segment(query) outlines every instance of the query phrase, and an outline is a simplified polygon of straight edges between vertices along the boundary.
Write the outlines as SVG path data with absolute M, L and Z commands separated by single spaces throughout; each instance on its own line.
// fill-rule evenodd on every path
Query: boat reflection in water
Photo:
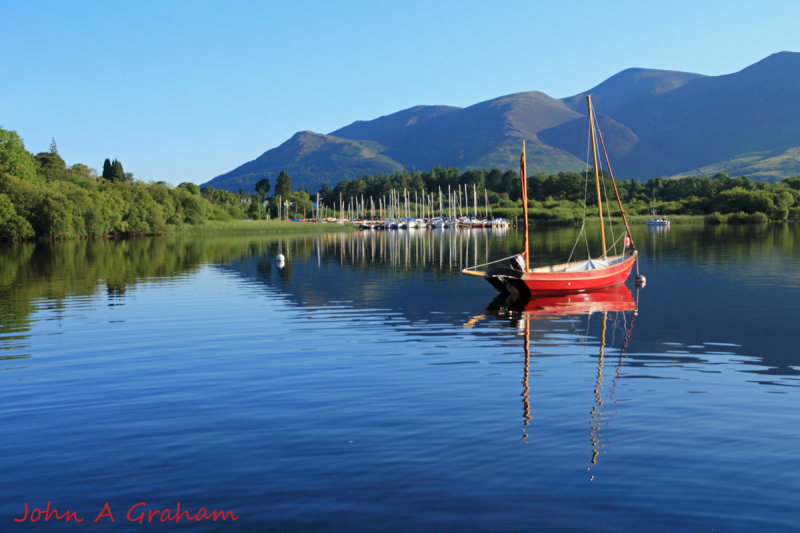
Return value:
M 622 311 L 636 311 L 636 303 L 628 287 L 625 284 L 598 290 L 577 293 L 573 292 L 558 294 L 546 293 L 528 298 L 515 298 L 509 295 L 500 295 L 491 302 L 487 309 L 488 313 L 494 316 L 520 320 L 525 319 L 555 317 L 569 315 L 590 315 L 597 312 Z
M 600 431 L 603 420 L 603 373 L 607 347 L 606 338 L 610 324 L 615 325 L 621 324 L 625 332 L 624 338 L 620 347 L 613 387 L 621 373 L 624 356 L 631 338 L 634 320 L 638 313 L 638 288 L 636 300 L 626 285 L 619 285 L 614 287 L 582 293 L 548 294 L 521 300 L 505 295 L 498 296 L 488 305 L 486 315 L 475 317 L 464 326 L 471 327 L 480 318 L 494 317 L 510 321 L 511 325 L 520 331 L 523 338 L 524 360 L 522 385 L 523 421 L 522 428 L 523 440 L 528 439 L 528 427 L 532 419 L 530 400 L 529 370 L 531 357 L 531 320 L 561 319 L 572 316 L 578 318 L 585 316 L 587 321 L 586 329 L 587 333 L 589 316 L 599 313 L 602 317 L 602 327 L 601 331 L 594 390 L 594 401 L 590 415 L 590 438 L 592 454 L 587 470 L 591 470 L 596 464 L 600 450 L 606 446 L 601 442 Z M 613 396 L 613 389 L 609 394 Z

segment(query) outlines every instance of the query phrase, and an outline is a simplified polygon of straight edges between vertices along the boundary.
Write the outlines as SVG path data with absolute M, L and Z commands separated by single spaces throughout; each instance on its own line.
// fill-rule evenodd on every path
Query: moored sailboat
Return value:
M 653 228 L 666 228 L 670 226 L 670 221 L 664 217 L 657 216 L 655 210 L 654 205 L 651 209 L 651 218 L 646 221 L 646 226 Z
M 664 217 L 660 217 L 656 215 L 655 202 L 655 189 L 654 187 L 651 199 L 650 210 L 651 214 L 651 218 L 645 221 L 648 228 L 665 228 L 670 226 L 670 221 Z
M 492 269 L 486 272 L 469 269 L 461 270 L 465 274 L 482 276 L 500 292 L 524 296 L 530 296 L 540 292 L 575 292 L 588 291 L 611 287 L 624 283 L 629 276 L 638 256 L 615 182 L 611 171 L 602 137 L 600 139 L 619 208 L 624 222 L 626 234 L 622 254 L 608 255 L 603 215 L 599 168 L 598 145 L 596 137 L 594 112 L 590 95 L 587 95 L 587 101 L 590 129 L 591 147 L 594 164 L 594 169 L 602 243 L 602 256 L 581 261 L 570 261 L 560 264 L 529 268 L 529 253 L 525 145 L 523 140 L 523 151 L 520 162 L 520 167 L 523 213 L 523 251 L 512 259 L 510 267 Z
M 653 209 L 652 216 L 650 219 L 646 220 L 646 226 L 649 228 L 666 228 L 670 227 L 670 221 L 663 217 L 657 217 Z

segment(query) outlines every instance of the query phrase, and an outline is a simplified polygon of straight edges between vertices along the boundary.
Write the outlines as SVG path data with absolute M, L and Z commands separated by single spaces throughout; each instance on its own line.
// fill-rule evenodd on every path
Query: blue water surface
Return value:
M 663 233 L 636 232 L 648 286 L 628 289 L 635 310 L 537 314 L 494 304 L 495 291 L 479 278 L 459 275 L 460 267 L 514 253 L 519 234 L 421 232 L 349 233 L 281 240 L 254 238 L 201 242 L 163 239 L 155 242 L 15 245 L 0 250 L 3 302 L 0 344 L 0 473 L 0 531 L 138 531 L 142 530 L 243 531 L 797 531 L 800 524 L 800 357 L 796 343 L 800 295 L 799 230 L 791 226 L 716 229 L 677 226 Z M 84 522 L 22 518 L 25 506 L 43 508 L 74 511 Z M 200 509 L 230 511 L 229 520 L 189 520 Z M 187 512 L 177 524 L 159 512 L 179 504 Z M 273 260 L 279 249 L 288 256 L 282 269 Z M 542 253 L 558 255 L 560 244 Z

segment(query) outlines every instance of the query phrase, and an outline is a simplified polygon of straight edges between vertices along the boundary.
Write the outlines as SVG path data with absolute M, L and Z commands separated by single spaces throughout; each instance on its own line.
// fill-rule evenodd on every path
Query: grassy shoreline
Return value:
M 704 223 L 706 215 L 670 215 L 661 218 L 667 218 L 672 223 L 682 224 L 689 223 Z M 650 215 L 636 215 L 628 217 L 628 221 L 632 225 L 644 224 L 653 217 Z
M 352 226 L 332 223 L 318 223 L 268 220 L 232 220 L 228 221 L 209 221 L 199 225 L 184 225 L 169 228 L 167 235 L 205 235 L 209 234 L 214 235 L 218 234 L 233 235 L 252 235 L 259 234 L 268 235 L 291 234 L 307 234 L 328 233 L 352 231 Z

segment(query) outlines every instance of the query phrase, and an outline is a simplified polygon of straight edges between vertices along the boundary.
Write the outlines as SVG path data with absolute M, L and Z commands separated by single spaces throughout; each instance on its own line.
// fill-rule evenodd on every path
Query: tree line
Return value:
M 727 220 L 766 221 L 800 220 L 800 176 L 770 183 L 753 180 L 744 176 L 733 178 L 721 173 L 711 177 L 654 178 L 644 182 L 636 180 L 615 180 L 627 213 L 645 215 L 654 206 L 659 215 L 704 215 L 713 223 Z M 418 191 L 421 196 L 444 192 L 446 203 L 447 191 L 466 189 L 470 195 L 476 189 L 481 206 L 487 197 L 494 213 L 504 216 L 521 215 L 521 189 L 518 172 L 494 169 L 461 171 L 451 167 L 436 167 L 430 171 L 402 172 L 364 176 L 356 180 L 342 180 L 333 187 L 322 186 L 319 199 L 327 205 L 336 205 L 340 200 L 345 203 L 363 198 L 384 198 L 393 190 Z M 597 205 L 596 188 L 592 180 L 587 187 L 586 174 L 578 172 L 540 173 L 528 176 L 529 217 L 536 220 L 578 221 L 583 217 L 584 207 Z M 613 183 L 605 172 L 601 172 L 601 187 L 604 196 L 613 198 Z
M 49 151 L 33 155 L 27 151 L 18 133 L 0 128 L 0 240 L 53 239 L 111 236 L 163 235 L 171 225 L 200 224 L 212 220 L 310 217 L 314 208 L 312 194 L 301 187 L 292 191 L 291 177 L 284 171 L 279 172 L 273 189 L 267 177 L 255 183 L 255 193 L 240 190 L 236 193 L 186 182 L 174 187 L 162 182 L 141 183 L 125 172 L 119 160 L 105 159 L 101 176 L 84 164 L 66 165 L 53 139 Z M 643 183 L 636 180 L 618 180 L 617 185 L 628 214 L 646 214 L 653 204 L 662 215 L 705 215 L 710 222 L 735 221 L 800 220 L 800 176 L 770 183 L 719 174 L 712 177 L 655 178 Z M 494 215 L 508 217 L 521 215 L 521 190 L 518 172 L 494 169 L 462 171 L 456 168 L 437 166 L 428 171 L 403 171 L 392 174 L 363 175 L 358 179 L 340 181 L 333 186 L 323 185 L 318 194 L 320 203 L 333 209 L 361 200 L 386 198 L 394 191 L 417 192 L 420 199 L 443 192 L 443 203 L 447 203 L 446 191 L 476 191 L 481 205 L 487 198 Z M 541 172 L 528 177 L 529 218 L 568 222 L 582 219 L 586 205 L 596 205 L 595 186 L 586 186 L 585 174 L 573 172 L 548 173 Z M 612 192 L 611 180 L 603 174 L 602 185 L 607 192 Z
M 132 173 L 125 173 L 120 162 L 105 160 L 102 176 L 84 164 L 66 165 L 53 141 L 48 152 L 29 154 L 17 132 L 0 129 L 0 240 L 53 239 L 111 236 L 134 236 L 164 234 L 170 225 L 199 224 L 209 220 L 222 220 L 246 217 L 239 195 L 225 191 L 209 190 L 205 196 L 197 185 L 188 182 L 172 187 L 163 182 L 147 183 L 134 181 Z
M 243 188 L 239 190 L 239 195 L 243 204 L 246 208 L 246 214 L 249 219 L 298 218 L 304 219 L 311 216 L 313 209 L 313 201 L 310 193 L 301 186 L 296 191 L 292 190 L 291 178 L 286 171 L 281 171 L 277 177 L 272 196 L 267 196 L 271 186 L 268 178 L 263 178 L 257 182 L 254 187 L 256 191 L 255 195 L 246 193 Z M 211 187 L 205 184 L 203 191 Z

